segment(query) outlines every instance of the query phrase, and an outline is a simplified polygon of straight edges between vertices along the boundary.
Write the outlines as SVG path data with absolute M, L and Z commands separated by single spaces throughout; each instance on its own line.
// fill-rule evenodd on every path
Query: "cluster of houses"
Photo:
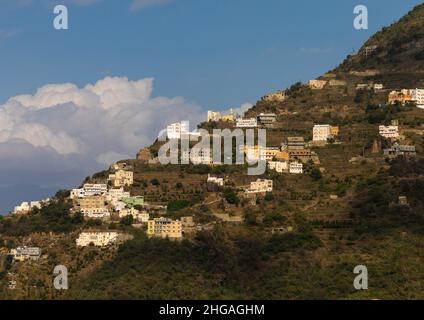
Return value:
M 273 113 L 263 113 L 259 114 L 256 118 L 244 118 L 235 116 L 232 111 L 229 115 L 222 116 L 220 112 L 208 111 L 207 118 L 207 122 L 216 122 L 220 121 L 227 122 L 235 122 L 237 128 L 256 128 L 260 125 L 266 126 L 272 124 L 277 121 L 277 115 Z M 178 137 L 178 134 L 175 134 L 174 137 Z M 188 128 L 186 132 L 188 134 Z M 169 139 L 169 133 L 168 136 Z
M 226 122 L 234 122 L 236 118 L 236 117 L 234 114 L 233 109 L 231 109 L 229 114 L 223 115 L 220 113 L 222 112 L 208 111 L 207 116 L 207 121 L 210 122 L 217 122 L 221 121 Z
M 313 142 L 318 142 L 318 143 L 322 142 L 326 143 L 331 139 L 336 139 L 339 134 L 339 127 L 337 126 L 333 126 L 326 124 L 324 125 L 315 125 L 313 128 Z
M 266 95 L 261 98 L 262 101 L 271 102 L 281 102 L 285 101 L 287 97 L 285 91 L 278 91 Z
M 414 102 L 417 106 L 419 108 L 424 109 L 424 89 L 401 89 L 403 90 L 395 91 L 391 91 L 389 94 L 388 99 L 388 103 L 391 104 L 400 103 L 404 105 L 409 102 Z
M 50 201 L 50 199 L 45 199 L 40 201 L 22 202 L 19 206 L 15 206 L 13 212 L 11 213 L 15 214 L 22 215 L 28 214 L 31 210 L 36 209 L 40 209 L 44 206 L 47 205 Z
M 388 140 L 391 144 L 390 148 L 383 149 L 384 155 L 388 157 L 409 156 L 416 156 L 416 147 L 408 145 L 403 145 L 399 143 L 400 137 L 399 129 L 399 125 L 396 125 L 397 121 L 393 121 L 392 125 L 385 126 L 383 125 L 379 126 L 379 135 Z

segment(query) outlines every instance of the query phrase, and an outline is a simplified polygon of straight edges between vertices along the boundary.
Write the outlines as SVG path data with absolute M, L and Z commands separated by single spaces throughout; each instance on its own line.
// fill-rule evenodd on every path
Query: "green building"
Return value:
M 125 198 L 120 201 L 124 202 L 127 206 L 131 207 L 140 206 L 144 206 L 144 197 L 142 196 L 135 196 L 133 197 Z

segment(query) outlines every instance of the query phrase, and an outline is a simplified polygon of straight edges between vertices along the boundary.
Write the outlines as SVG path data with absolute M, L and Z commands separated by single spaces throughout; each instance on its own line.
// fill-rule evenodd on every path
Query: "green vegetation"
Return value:
M 24 236 L 36 232 L 52 232 L 59 233 L 70 232 L 83 223 L 83 218 L 81 214 L 77 213 L 71 216 L 69 212 L 71 205 L 63 200 L 53 200 L 50 204 L 39 210 L 34 208 L 30 214 L 21 216 L 16 219 L 14 218 L 7 218 L 0 221 L 0 233 L 9 236 Z
M 224 191 L 224 196 L 226 201 L 230 204 L 238 204 L 239 202 L 240 201 L 235 192 L 232 188 L 225 188 Z

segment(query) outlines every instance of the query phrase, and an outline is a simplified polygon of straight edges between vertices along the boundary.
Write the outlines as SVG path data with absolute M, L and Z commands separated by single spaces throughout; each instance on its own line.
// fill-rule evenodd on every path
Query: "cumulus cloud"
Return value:
M 227 110 L 224 111 L 223 114 L 229 114 L 230 112 L 234 112 L 232 113 L 237 116 L 243 117 L 245 113 L 246 112 L 251 108 L 254 106 L 250 103 L 246 102 L 247 103 L 244 103 L 240 106 L 235 108 L 231 108 Z
M 123 77 L 108 77 L 80 88 L 73 84 L 51 84 L 41 87 L 33 94 L 26 94 L 13 97 L 0 106 L 0 180 L 0 188 L 15 190 L 23 185 L 37 185 L 47 191 L 53 188 L 69 188 L 77 186 L 87 176 L 104 169 L 117 160 L 134 158 L 137 151 L 142 147 L 150 145 L 157 137 L 158 133 L 170 123 L 185 120 L 189 120 L 193 129 L 205 116 L 199 105 L 191 103 L 180 97 L 153 97 L 153 79 L 149 78 L 133 81 Z M 16 203 L 0 200 L 0 214 L 8 211 Z M 30 194 L 22 201 L 32 200 L 37 193 Z
M 82 88 L 70 83 L 62 84 L 51 84 L 41 87 L 32 95 L 28 94 L 12 97 L 5 104 L 0 106 L 0 143 L 15 141 L 24 141 L 34 147 L 51 148 L 60 155 L 83 154 L 103 164 L 108 160 L 117 160 L 117 155 L 122 156 L 132 155 L 142 146 L 149 144 L 161 129 L 170 121 L 188 120 L 192 122 L 197 122 L 202 118 L 200 106 L 188 102 L 182 98 L 152 97 L 153 87 L 153 78 L 148 78 L 136 81 L 131 81 L 126 78 L 112 77 L 107 77 L 94 84 L 89 84 Z

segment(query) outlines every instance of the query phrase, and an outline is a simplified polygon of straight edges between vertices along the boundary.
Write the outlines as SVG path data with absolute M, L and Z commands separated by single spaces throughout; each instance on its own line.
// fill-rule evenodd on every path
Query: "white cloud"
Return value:
M 240 107 L 234 108 L 229 109 L 223 112 L 224 114 L 228 114 L 232 111 L 236 116 L 240 116 L 243 117 L 246 111 L 247 111 L 254 106 L 250 103 L 246 102 L 247 103 L 243 103 Z
M 82 88 L 70 83 L 64 84 L 49 84 L 38 89 L 34 95 L 26 94 L 10 98 L 4 105 L 0 105 L 0 143 L 25 142 L 36 148 L 49 148 L 61 155 L 79 154 L 102 164 L 135 154 L 140 147 L 150 144 L 156 137 L 159 131 L 166 127 L 167 123 L 175 121 L 188 120 L 195 124 L 199 122 L 203 117 L 200 106 L 188 102 L 182 98 L 152 97 L 153 87 L 153 78 L 148 78 L 136 81 L 131 81 L 123 77 L 107 77 L 94 84 L 89 84 Z

